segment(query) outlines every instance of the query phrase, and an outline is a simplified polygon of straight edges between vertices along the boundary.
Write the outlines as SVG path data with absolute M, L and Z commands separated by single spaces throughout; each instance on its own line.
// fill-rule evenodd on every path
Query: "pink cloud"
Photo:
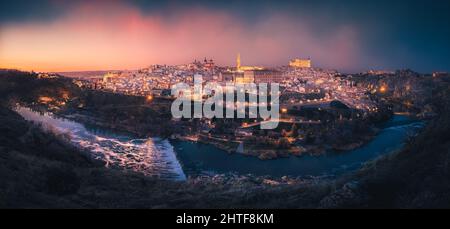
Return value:
M 288 16 L 272 14 L 253 26 L 243 23 L 237 18 L 225 12 L 196 8 L 181 10 L 174 9 L 169 17 L 157 13 L 145 14 L 138 9 L 124 3 L 104 4 L 102 1 L 88 4 L 84 3 L 77 6 L 59 19 L 49 22 L 37 22 L 13 24 L 1 28 L 0 47 L 0 63 L 5 65 L 37 70 L 70 70 L 138 68 L 158 63 L 169 64 L 180 64 L 190 62 L 195 58 L 212 57 L 221 65 L 233 65 L 236 53 L 241 53 L 244 64 L 261 65 L 275 65 L 286 64 L 291 57 L 311 57 L 323 67 L 348 68 L 355 64 L 360 56 L 357 32 L 349 27 L 335 28 L 332 36 L 325 37 L 315 35 L 314 30 L 304 21 L 297 21 Z

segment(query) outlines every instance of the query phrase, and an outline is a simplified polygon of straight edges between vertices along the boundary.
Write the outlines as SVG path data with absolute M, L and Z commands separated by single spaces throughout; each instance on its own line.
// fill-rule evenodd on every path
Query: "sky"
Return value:
M 234 65 L 237 53 L 241 54 L 242 65 L 274 66 L 286 65 L 291 58 L 311 58 L 313 66 L 347 72 L 357 72 L 371 70 L 391 70 L 408 68 L 419 72 L 450 71 L 450 1 L 443 0 L 423 1 L 394 1 L 322 0 L 272 1 L 262 0 L 194 1 L 92 0 L 48 0 L 38 1 L 18 0 L 12 1 L 0 0 L 0 68 L 17 68 L 23 70 L 46 71 L 66 71 L 136 69 L 155 64 L 183 64 L 204 58 L 213 59 L 220 65 Z

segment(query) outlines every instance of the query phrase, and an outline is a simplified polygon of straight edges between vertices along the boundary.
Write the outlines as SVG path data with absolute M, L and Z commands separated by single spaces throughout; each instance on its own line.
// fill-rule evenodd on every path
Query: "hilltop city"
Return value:
M 136 134 L 145 135 L 149 132 L 161 132 L 173 139 L 177 139 L 211 144 L 228 152 L 254 156 L 264 160 L 295 155 L 302 155 L 306 154 L 319 155 L 329 150 L 349 150 L 357 148 L 369 141 L 378 133 L 377 123 L 385 122 L 396 112 L 414 113 L 416 117 L 429 118 L 435 116 L 435 112 L 431 107 L 426 105 L 430 97 L 431 88 L 424 83 L 420 74 L 407 70 L 391 72 L 387 71 L 372 71 L 356 74 L 343 74 L 335 70 L 330 70 L 313 67 L 311 59 L 293 59 L 285 66 L 274 67 L 250 66 L 242 65 L 241 55 L 237 54 L 235 67 L 218 67 L 212 59 L 196 60 L 188 64 L 172 66 L 164 65 L 154 65 L 136 70 L 55 73 L 39 73 L 37 78 L 49 78 L 62 76 L 71 77 L 74 83 L 80 88 L 106 93 L 140 97 L 144 98 L 148 107 L 165 116 L 162 123 L 154 120 L 141 122 L 129 120 L 122 125 L 115 122 L 106 123 L 97 117 L 91 116 L 85 106 L 86 101 L 81 100 L 65 105 L 69 100 L 56 103 L 52 98 L 42 97 L 38 101 L 58 113 L 66 114 L 70 118 L 81 122 L 127 130 Z M 195 76 L 202 76 L 204 83 L 213 82 L 223 86 L 253 83 L 280 84 L 279 104 L 281 115 L 279 119 L 280 124 L 275 130 L 262 130 L 258 127 L 263 123 L 269 121 L 261 118 L 225 119 L 208 119 L 170 118 L 170 103 L 175 98 L 171 93 L 171 87 L 179 82 L 193 85 Z M 446 76 L 446 73 L 436 72 L 430 76 L 435 79 Z M 108 119 L 115 120 L 114 114 L 103 114 Z M 253 104 L 246 102 L 250 106 L 257 106 L 262 104 Z M 208 99 L 205 94 L 202 100 Z

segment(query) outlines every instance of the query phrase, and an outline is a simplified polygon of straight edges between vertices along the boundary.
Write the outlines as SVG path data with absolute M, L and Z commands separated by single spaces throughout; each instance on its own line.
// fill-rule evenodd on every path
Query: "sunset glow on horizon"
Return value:
M 316 2 L 283 0 L 270 2 L 253 0 L 243 1 L 190 1 L 142 1 L 138 0 L 122 1 L 83 0 L 63 1 L 46 0 L 35 2 L 18 0 L 18 2 L 9 4 L 0 3 L 0 68 L 16 68 L 24 70 L 47 71 L 113 70 L 141 68 L 155 63 L 173 65 L 191 63 L 194 59 L 212 58 L 219 66 L 233 66 L 236 54 L 241 53 L 243 65 L 274 66 L 286 65 L 292 58 L 312 58 L 315 67 L 334 69 L 345 71 L 359 71 L 373 69 L 391 69 L 412 68 L 423 71 L 450 70 L 447 56 L 450 55 L 450 46 L 445 39 L 450 33 L 441 12 L 447 12 L 445 4 L 424 5 L 419 2 L 411 3 L 407 10 L 401 3 L 389 3 L 390 7 L 385 9 L 382 4 L 354 2 L 343 7 L 340 1 L 327 0 Z
M 135 69 L 153 64 L 183 64 L 191 62 L 195 59 L 212 58 L 221 65 L 233 65 L 236 53 L 241 53 L 246 64 L 273 65 L 287 64 L 289 59 L 299 56 L 319 59 L 322 64 L 334 67 L 349 67 L 357 61 L 358 50 L 357 33 L 350 27 L 337 28 L 333 37 L 324 37 L 316 36 L 308 24 L 293 20 L 288 16 L 275 13 L 267 16 L 260 24 L 246 24 L 227 12 L 197 7 L 181 10 L 174 9 L 170 18 L 158 13 L 144 14 L 136 7 L 120 2 L 109 4 L 82 2 L 67 13 L 53 20 L 10 23 L 1 28 L 1 38 L 0 67 L 39 71 L 65 71 L 127 69 Z

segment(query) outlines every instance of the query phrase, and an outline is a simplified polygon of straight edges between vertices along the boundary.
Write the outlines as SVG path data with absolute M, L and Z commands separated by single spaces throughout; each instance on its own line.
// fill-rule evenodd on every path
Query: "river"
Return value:
M 121 134 L 97 128 L 91 128 L 79 123 L 65 119 L 57 118 L 49 113 L 40 113 L 24 107 L 19 107 L 15 110 L 27 120 L 42 124 L 45 128 L 70 135 L 70 141 L 77 146 L 89 150 L 95 158 L 106 162 L 106 166 L 134 170 L 145 174 L 163 179 L 185 180 L 187 175 L 233 173 L 243 175 L 247 174 L 258 175 L 268 175 L 273 177 L 290 176 L 311 176 L 336 175 L 359 168 L 364 163 L 381 155 L 400 149 L 408 135 L 415 132 L 423 126 L 422 122 L 413 121 L 406 116 L 396 115 L 382 126 L 379 134 L 367 144 L 357 149 L 346 152 L 330 152 L 321 156 L 314 156 L 306 155 L 298 157 L 294 156 L 266 161 L 238 154 L 229 154 L 210 145 L 181 141 L 170 141 L 166 139 L 155 138 L 137 139 L 125 134 Z

